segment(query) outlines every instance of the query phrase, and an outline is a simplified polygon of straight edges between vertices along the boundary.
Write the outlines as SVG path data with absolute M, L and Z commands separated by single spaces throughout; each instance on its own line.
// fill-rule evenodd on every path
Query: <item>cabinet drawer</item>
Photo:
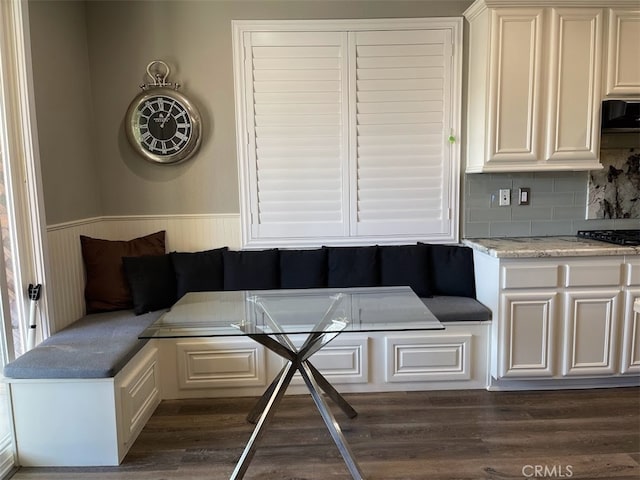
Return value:
M 609 262 L 595 262 L 576 263 L 567 265 L 566 270 L 565 287 L 587 287 L 610 286 L 617 286 L 621 285 L 622 273 L 622 264 L 617 262 L 613 263 Z
M 516 288 L 537 288 L 554 287 L 558 286 L 559 274 L 559 266 L 555 264 L 550 264 L 546 265 L 505 265 L 503 268 L 503 289 Z
M 626 264 L 626 271 L 625 286 L 640 286 L 640 260 L 636 261 L 632 261 Z

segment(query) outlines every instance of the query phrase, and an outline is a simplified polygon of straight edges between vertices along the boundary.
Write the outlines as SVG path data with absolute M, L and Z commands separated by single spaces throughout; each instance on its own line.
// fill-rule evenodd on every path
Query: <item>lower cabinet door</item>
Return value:
M 624 320 L 623 324 L 622 341 L 621 370 L 621 374 L 640 374 L 640 313 L 634 310 L 634 303 L 636 299 L 640 299 L 640 288 L 627 290 L 625 294 Z
M 562 375 L 567 376 L 590 376 L 609 375 L 617 373 L 616 359 L 618 354 L 616 337 L 620 289 L 599 289 L 568 292 L 564 294 L 564 335 L 563 362 Z
M 554 343 L 556 327 L 556 299 L 558 294 L 554 291 L 540 291 L 538 292 L 526 292 L 504 293 L 501 297 L 501 308 L 503 321 L 500 326 L 498 348 L 499 376 L 511 378 L 550 377 L 554 376 Z

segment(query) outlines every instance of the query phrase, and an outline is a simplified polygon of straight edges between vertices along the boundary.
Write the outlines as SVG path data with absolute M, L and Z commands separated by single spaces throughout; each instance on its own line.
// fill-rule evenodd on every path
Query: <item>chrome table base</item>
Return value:
M 346 465 L 354 480 L 363 480 L 364 477 L 342 432 L 330 409 L 322 395 L 321 390 L 334 401 L 349 418 L 354 418 L 358 414 L 349 404 L 308 360 L 316 352 L 339 334 L 339 331 L 328 330 L 323 332 L 311 334 L 301 348 L 297 350 L 285 333 L 277 333 L 272 336 L 261 334 L 247 334 L 254 340 L 287 360 L 286 364 L 248 415 L 247 420 L 256 426 L 229 480 L 239 480 L 243 478 L 254 454 L 258 442 L 275 412 L 296 371 L 300 373 Z

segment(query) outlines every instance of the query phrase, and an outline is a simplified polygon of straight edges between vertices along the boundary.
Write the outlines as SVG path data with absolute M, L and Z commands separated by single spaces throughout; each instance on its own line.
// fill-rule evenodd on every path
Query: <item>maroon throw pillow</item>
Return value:
M 80 240 L 86 275 L 85 296 L 87 313 L 128 309 L 133 308 L 132 297 L 123 267 L 122 257 L 136 257 L 146 255 L 165 255 L 165 231 L 160 231 L 152 234 L 127 241 L 116 241 L 93 238 L 81 235 Z

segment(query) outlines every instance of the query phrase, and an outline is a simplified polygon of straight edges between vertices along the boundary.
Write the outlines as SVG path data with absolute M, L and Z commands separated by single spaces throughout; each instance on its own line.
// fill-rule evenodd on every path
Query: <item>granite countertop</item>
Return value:
M 624 246 L 607 243 L 595 240 L 568 236 L 556 236 L 554 237 L 529 237 L 464 239 L 462 243 L 476 250 L 491 256 L 501 258 L 523 258 L 556 257 L 601 256 L 626 255 L 640 255 L 640 246 Z

